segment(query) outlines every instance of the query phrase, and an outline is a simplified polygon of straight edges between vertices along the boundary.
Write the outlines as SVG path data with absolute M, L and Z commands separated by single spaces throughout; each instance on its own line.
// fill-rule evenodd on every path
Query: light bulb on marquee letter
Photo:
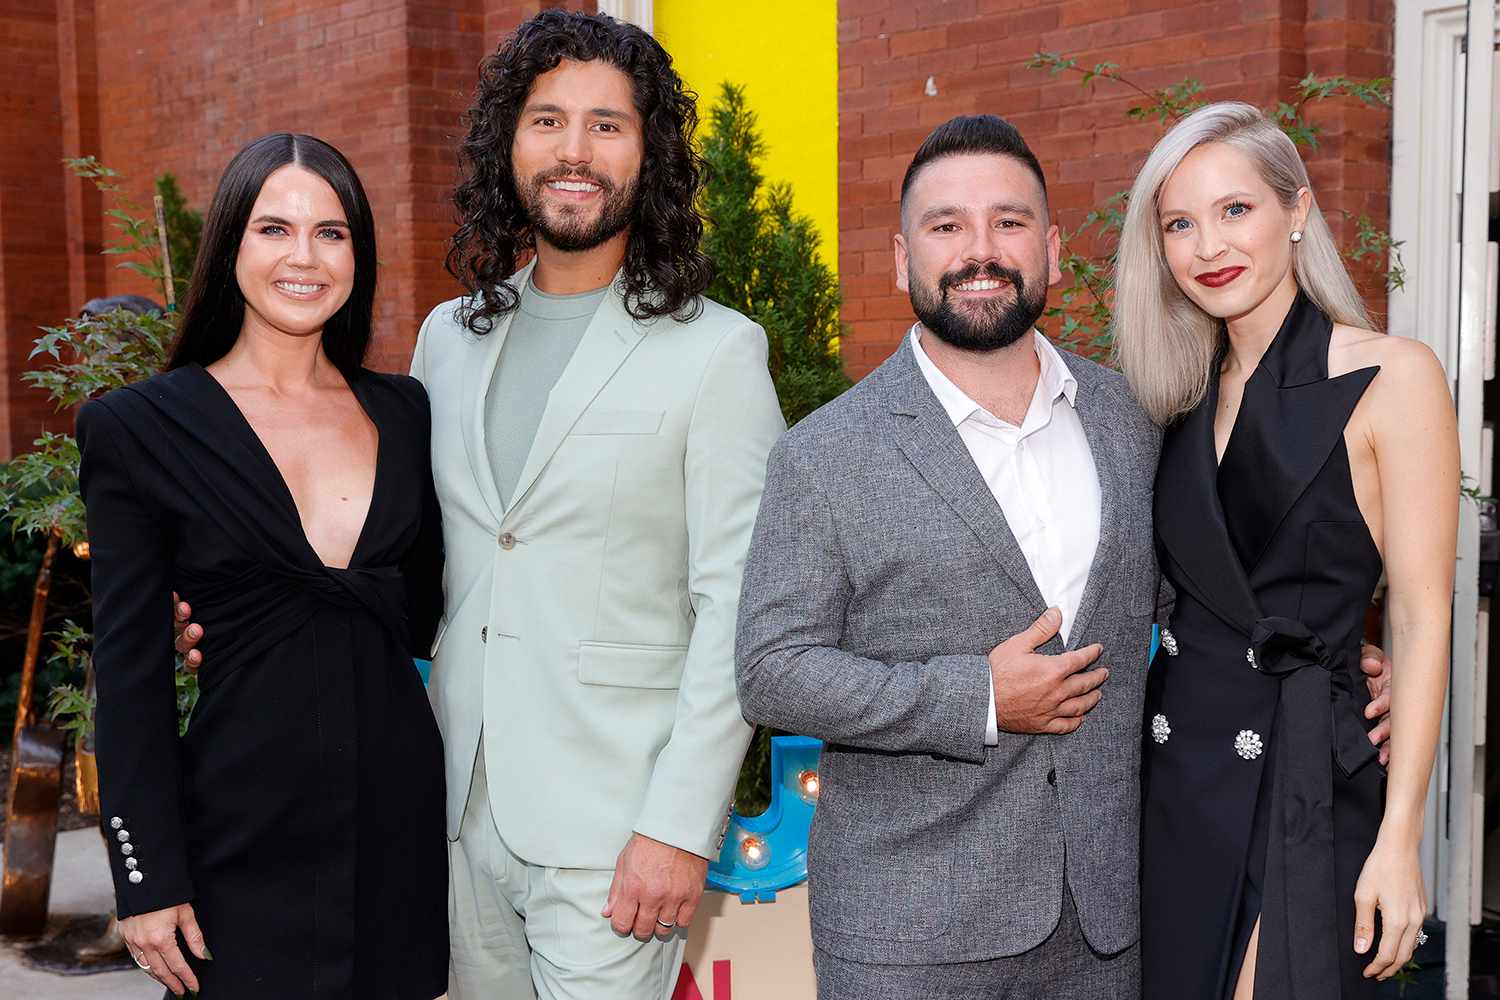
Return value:
M 771 852 L 768 844 L 760 837 L 753 835 L 748 835 L 740 842 L 740 853 L 742 865 L 751 870 L 759 870 L 764 868 L 770 861 Z
M 796 787 L 801 798 L 811 804 L 815 804 L 818 798 L 820 790 L 820 781 L 817 770 L 808 769 L 800 772 L 797 777 Z

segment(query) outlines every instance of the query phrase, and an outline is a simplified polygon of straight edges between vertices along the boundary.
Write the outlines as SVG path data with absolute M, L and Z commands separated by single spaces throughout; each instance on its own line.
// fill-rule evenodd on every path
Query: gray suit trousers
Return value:
M 1043 943 L 1019 955 L 981 961 L 918 965 L 867 964 L 848 960 L 818 949 L 814 954 L 818 1000 L 1121 1000 L 1140 996 L 1140 962 L 1139 943 L 1107 957 L 1093 950 L 1084 939 L 1071 893 L 1066 890 L 1059 924 Z

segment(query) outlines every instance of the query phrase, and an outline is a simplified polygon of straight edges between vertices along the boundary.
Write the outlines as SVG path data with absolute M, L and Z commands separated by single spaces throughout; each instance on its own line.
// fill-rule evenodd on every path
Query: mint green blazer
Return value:
M 458 837 L 481 734 L 494 818 L 508 847 L 527 862 L 550 867 L 611 868 L 633 831 L 706 857 L 715 856 L 751 728 L 743 719 L 735 691 L 734 642 L 742 573 L 771 447 L 785 428 L 767 366 L 766 334 L 748 318 L 708 300 L 693 322 L 633 320 L 616 290 L 605 298 L 551 395 L 508 510 L 499 497 L 485 447 L 485 400 L 509 325 L 508 315 L 482 338 L 465 329 L 455 316 L 456 299 L 435 307 L 422 326 L 411 368 L 431 397 L 433 470 L 443 514 L 445 613 L 435 644 L 429 696 L 445 741 L 448 832 Z M 511 280 L 520 288 L 529 276 L 530 264 Z

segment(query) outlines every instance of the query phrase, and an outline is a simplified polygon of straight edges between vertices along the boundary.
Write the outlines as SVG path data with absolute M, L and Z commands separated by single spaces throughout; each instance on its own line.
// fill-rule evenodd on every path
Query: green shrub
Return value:
M 715 264 L 716 275 L 706 294 L 752 318 L 764 327 L 769 341 L 769 366 L 785 418 L 791 425 L 850 387 L 838 352 L 840 295 L 836 276 L 819 255 L 820 238 L 810 217 L 795 210 L 789 184 L 766 184 L 759 167 L 765 148 L 741 87 L 726 82 L 709 114 L 709 127 L 701 143 L 708 170 L 699 205 L 707 223 L 702 248 Z M 736 807 L 744 815 L 758 815 L 770 802 L 769 743 L 772 732 L 763 728 L 756 732 L 737 783 Z

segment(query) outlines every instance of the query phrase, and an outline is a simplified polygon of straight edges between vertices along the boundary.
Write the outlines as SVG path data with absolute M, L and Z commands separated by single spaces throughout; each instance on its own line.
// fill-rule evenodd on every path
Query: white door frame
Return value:
M 637 25 L 649 34 L 654 34 L 654 0 L 597 0 L 597 11 L 623 21 Z
M 1488 493 L 1490 446 L 1482 406 L 1484 381 L 1494 373 L 1492 256 L 1487 241 L 1491 179 L 1495 0 L 1397 0 L 1395 36 L 1391 230 L 1408 268 L 1406 286 L 1389 297 L 1389 331 L 1422 340 L 1434 349 L 1449 375 L 1458 413 L 1462 469 Z M 1474 504 L 1462 502 L 1453 611 L 1452 678 L 1438 762 L 1428 800 L 1422 864 L 1437 915 L 1446 921 L 1446 997 L 1467 998 L 1470 957 L 1469 925 L 1479 923 L 1482 885 L 1484 701 L 1488 599 L 1481 603 L 1477 590 L 1478 518 Z M 1467 59 L 1465 42 L 1470 36 L 1485 39 L 1482 58 Z M 1463 191 L 1480 192 L 1478 197 L 1462 198 Z

